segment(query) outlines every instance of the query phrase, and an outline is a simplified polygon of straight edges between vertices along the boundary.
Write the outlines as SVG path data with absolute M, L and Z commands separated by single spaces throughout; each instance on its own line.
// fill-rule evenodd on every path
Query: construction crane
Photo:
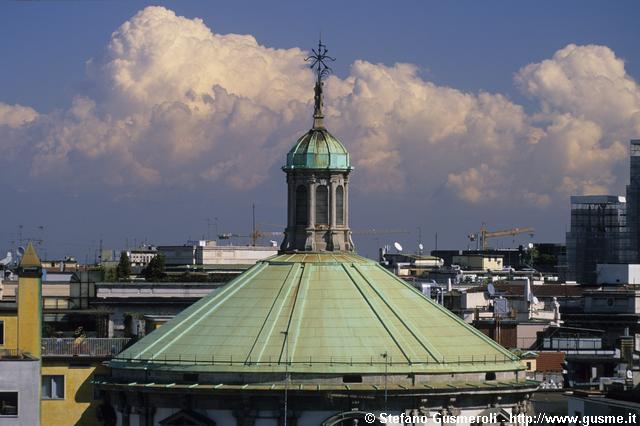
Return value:
M 483 250 L 487 250 L 488 239 L 493 238 L 509 236 L 514 236 L 522 234 L 528 234 L 533 237 L 534 233 L 534 228 L 530 227 L 524 227 L 522 228 L 518 227 L 510 229 L 497 231 L 487 231 L 486 224 L 482 223 L 479 233 L 472 234 L 468 235 L 469 240 L 473 242 L 474 241 L 479 240 L 479 247 Z
M 257 242 L 261 239 L 265 237 L 272 237 L 276 238 L 284 236 L 284 232 L 280 231 L 263 231 L 262 228 L 266 226 L 267 227 L 277 227 L 283 229 L 285 228 L 285 225 L 278 224 L 264 223 L 255 223 L 255 208 L 253 205 L 253 216 L 252 231 L 247 235 L 242 235 L 234 233 L 222 233 L 217 235 L 219 240 L 229 240 L 232 238 L 246 238 L 250 239 L 252 246 L 256 246 Z
M 248 235 L 243 235 L 232 233 L 226 233 L 218 234 L 218 240 L 229 240 L 232 238 L 250 238 L 252 246 L 255 246 L 258 240 L 264 237 L 280 237 L 284 235 L 284 232 L 273 231 L 273 232 L 261 231 L 262 225 L 273 226 L 280 226 L 285 227 L 283 225 L 271 224 L 256 224 L 255 229 Z M 365 229 L 363 230 L 356 230 L 352 231 L 352 234 L 357 235 L 375 235 L 398 234 L 409 234 L 410 232 L 405 230 L 383 229 Z
M 409 234 L 410 232 L 406 230 L 400 229 L 382 229 L 370 228 L 372 229 L 352 230 L 351 231 L 353 235 L 374 235 L 397 234 Z M 261 232 L 260 230 L 263 226 L 278 227 L 285 230 L 286 225 L 265 223 L 260 223 L 256 225 L 256 230 L 258 237 L 266 235 L 283 235 L 283 232 Z
M 251 235 L 243 235 L 232 233 L 226 233 L 218 234 L 218 240 L 229 240 L 232 238 L 249 238 L 251 241 L 251 245 L 255 246 L 259 239 L 269 236 L 276 237 L 281 237 L 283 234 L 283 232 L 265 232 L 257 229 L 249 234 Z
M 352 233 L 354 235 L 376 235 L 397 234 L 409 234 L 410 232 L 406 230 L 398 229 L 377 229 L 373 228 L 371 229 L 357 230 L 353 230 Z

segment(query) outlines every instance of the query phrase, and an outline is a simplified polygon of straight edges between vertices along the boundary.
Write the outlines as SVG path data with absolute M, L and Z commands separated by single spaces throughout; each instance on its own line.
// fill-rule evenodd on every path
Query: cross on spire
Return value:
M 314 128 L 323 128 L 323 114 L 322 110 L 323 104 L 323 79 L 332 72 L 332 70 L 325 61 L 335 61 L 335 58 L 328 56 L 328 50 L 321 40 L 319 40 L 318 47 L 317 49 L 312 49 L 313 54 L 306 58 L 305 61 L 311 61 L 310 68 L 315 70 L 317 77 L 314 90 Z

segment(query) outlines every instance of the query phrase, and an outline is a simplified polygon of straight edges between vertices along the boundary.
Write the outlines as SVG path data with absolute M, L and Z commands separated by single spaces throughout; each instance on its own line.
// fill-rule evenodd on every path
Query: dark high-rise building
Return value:
M 630 182 L 626 189 L 627 210 L 627 228 L 629 236 L 629 243 L 631 263 L 640 263 L 640 139 L 630 140 Z
M 612 263 L 640 263 L 640 140 L 630 140 L 630 182 L 626 190 L 626 197 L 610 195 L 571 196 L 571 230 L 566 234 L 567 267 L 567 279 L 572 279 L 582 284 L 597 284 L 597 264 Z
M 596 284 L 597 280 L 596 264 L 601 263 L 619 263 L 628 261 L 628 234 L 626 230 L 626 204 L 625 197 L 608 195 L 571 196 L 571 227 L 566 236 L 568 271 L 568 279 L 572 279 L 582 284 Z

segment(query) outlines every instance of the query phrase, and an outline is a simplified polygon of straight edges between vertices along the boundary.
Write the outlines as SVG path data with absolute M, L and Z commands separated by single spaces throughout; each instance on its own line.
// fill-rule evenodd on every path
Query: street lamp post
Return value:
M 285 351 L 285 381 L 284 404 L 284 426 L 287 426 L 288 408 L 288 389 L 289 379 L 288 366 L 289 362 L 288 357 L 289 359 L 288 348 L 288 331 L 283 331 L 280 333 L 284 335 Z
M 385 411 L 387 408 L 387 386 L 388 368 L 388 364 L 387 360 L 388 354 L 386 351 L 380 355 L 384 358 L 385 366 L 384 387 L 384 401 Z

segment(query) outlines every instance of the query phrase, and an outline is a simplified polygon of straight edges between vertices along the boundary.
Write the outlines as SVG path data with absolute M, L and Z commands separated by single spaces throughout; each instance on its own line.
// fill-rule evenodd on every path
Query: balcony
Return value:
M 121 352 L 132 339 L 127 338 L 42 338 L 42 356 L 50 358 L 59 357 L 75 357 L 98 358 L 110 358 Z
M 10 349 L 0 348 L 0 361 L 5 361 L 12 360 L 10 361 L 23 360 L 37 360 L 36 358 L 32 357 L 29 353 L 23 352 L 17 349 Z

